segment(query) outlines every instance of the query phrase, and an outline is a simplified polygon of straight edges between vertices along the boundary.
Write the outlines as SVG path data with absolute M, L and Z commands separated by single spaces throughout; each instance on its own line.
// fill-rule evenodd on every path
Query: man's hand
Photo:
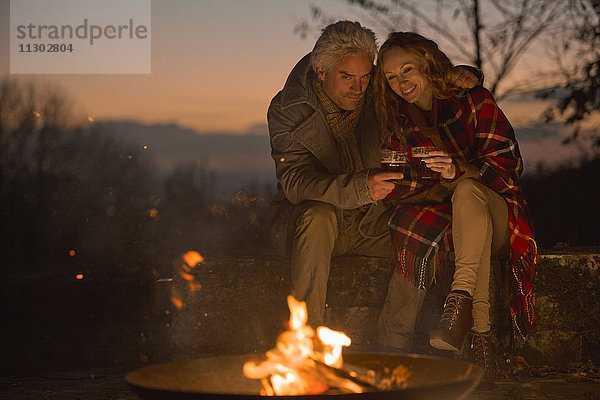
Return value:
M 370 175 L 367 182 L 369 190 L 370 195 L 373 200 L 379 200 L 383 199 L 394 189 L 395 185 L 391 180 L 396 180 L 403 179 L 404 175 L 399 172 L 381 172 Z
M 476 75 L 474 74 L 466 68 L 462 67 L 454 67 L 449 73 L 449 78 L 455 85 L 459 87 L 468 89 L 472 88 L 477 85 L 479 81 Z
M 429 157 L 423 159 L 427 167 L 436 172 L 440 173 L 442 178 L 447 179 L 453 179 L 456 174 L 456 168 L 451 157 L 446 153 L 442 151 L 437 150 L 429 152 Z

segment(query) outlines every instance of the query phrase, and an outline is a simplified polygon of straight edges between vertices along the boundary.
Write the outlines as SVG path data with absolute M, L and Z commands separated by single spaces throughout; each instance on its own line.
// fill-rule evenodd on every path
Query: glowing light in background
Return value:
M 190 268 L 194 268 L 197 264 L 202 262 L 205 260 L 204 259 L 198 252 L 194 251 L 187 251 L 182 257 L 185 262 Z
M 179 275 L 187 282 L 189 291 L 191 293 L 202 289 L 202 285 L 196 281 L 196 277 L 192 274 L 192 270 L 200 263 L 204 262 L 204 258 L 197 251 L 189 251 L 184 253 L 177 265 L 179 266 Z M 182 309 L 184 305 L 185 305 L 181 294 L 173 287 L 172 289 L 171 302 L 178 309 Z M 182 259 L 184 263 L 180 263 Z

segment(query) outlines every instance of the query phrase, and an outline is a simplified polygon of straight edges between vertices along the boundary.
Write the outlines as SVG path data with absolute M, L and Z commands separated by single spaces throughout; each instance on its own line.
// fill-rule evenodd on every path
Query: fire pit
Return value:
M 244 363 L 257 355 L 241 355 L 187 360 L 155 365 L 135 370 L 126 376 L 127 382 L 132 385 L 142 399 L 227 399 L 260 398 L 261 382 L 243 377 L 242 370 Z M 345 394 L 288 396 L 280 396 L 277 398 L 296 399 L 322 399 L 326 396 L 338 399 L 463 399 L 481 379 L 482 371 L 479 367 L 464 361 L 426 356 L 376 353 L 349 353 L 344 356 L 344 367 L 348 369 L 370 369 L 376 372 L 394 368 L 399 365 L 405 366 L 410 373 L 405 388 L 398 390 Z

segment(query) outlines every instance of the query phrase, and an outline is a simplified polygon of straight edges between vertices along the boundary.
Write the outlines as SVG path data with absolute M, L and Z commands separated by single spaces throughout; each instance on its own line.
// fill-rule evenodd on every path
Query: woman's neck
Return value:
M 423 93 L 421 97 L 415 102 L 415 105 L 424 111 L 428 111 L 432 110 L 433 104 L 433 95 L 432 91 L 430 87 L 428 87 Z

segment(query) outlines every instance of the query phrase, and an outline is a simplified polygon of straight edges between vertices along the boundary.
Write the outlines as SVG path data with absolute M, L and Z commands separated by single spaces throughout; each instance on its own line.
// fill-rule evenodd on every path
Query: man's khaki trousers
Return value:
M 291 222 L 291 253 L 292 289 L 296 299 L 306 301 L 309 323 L 315 327 L 323 323 L 331 258 L 336 255 L 351 254 L 380 257 L 389 259 L 391 248 L 390 234 L 387 232 L 376 238 L 366 238 L 357 229 L 364 214 L 359 210 L 344 210 L 342 219 L 338 219 L 339 211 L 330 204 L 317 201 L 306 201 L 297 206 Z M 381 344 L 408 350 L 412 340 L 416 316 L 424 297 L 424 292 L 419 290 L 408 281 L 391 278 L 396 282 L 390 286 L 386 302 L 391 301 L 398 306 L 381 314 L 378 326 Z

